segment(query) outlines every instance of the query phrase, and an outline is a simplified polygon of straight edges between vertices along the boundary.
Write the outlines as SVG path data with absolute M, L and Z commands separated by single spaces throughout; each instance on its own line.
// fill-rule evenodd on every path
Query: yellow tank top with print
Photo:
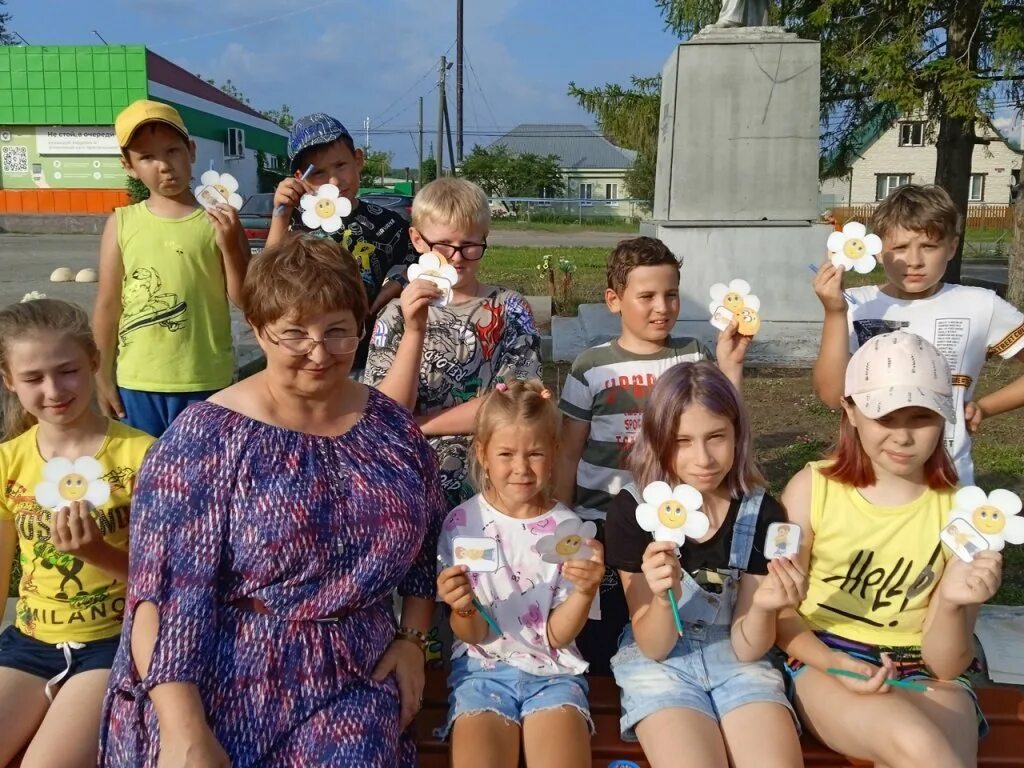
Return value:
M 856 488 L 825 477 L 820 472 L 825 462 L 810 463 L 812 471 L 811 524 L 814 539 L 810 556 L 807 597 L 798 610 L 812 629 L 821 630 L 858 642 L 890 646 L 920 646 L 929 599 L 941 576 L 947 558 L 938 535 L 948 519 L 954 491 L 927 490 L 910 504 L 889 507 L 870 504 Z
M 191 392 L 219 389 L 231 383 L 234 371 L 231 325 L 222 260 L 213 229 L 203 208 L 182 219 L 167 219 L 153 215 L 144 203 L 115 209 L 123 268 L 122 311 L 119 323 L 116 377 L 119 387 L 152 392 Z
M 130 500 L 139 466 L 155 438 L 111 419 L 101 449 L 92 457 L 44 460 L 37 449 L 37 426 L 0 446 L 0 525 L 13 525 L 18 537 L 18 560 L 21 571 L 15 617 L 16 627 L 26 635 L 50 644 L 69 641 L 86 642 L 115 636 L 120 632 L 125 602 L 125 583 L 102 570 L 50 545 L 50 530 L 55 511 L 75 498 L 94 502 L 93 516 L 106 542 L 125 551 L 128 546 Z

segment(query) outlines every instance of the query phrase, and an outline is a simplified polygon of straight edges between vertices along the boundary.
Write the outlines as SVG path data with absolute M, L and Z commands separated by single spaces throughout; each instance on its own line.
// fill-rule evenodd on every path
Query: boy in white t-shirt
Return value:
M 995 355 L 1024 361 L 1024 314 L 991 290 L 941 282 L 947 265 L 957 251 L 961 219 L 946 191 L 936 185 L 905 185 L 896 190 L 878 206 L 872 218 L 872 229 L 883 240 L 882 263 L 888 281 L 881 285 L 848 289 L 855 303 L 848 307 L 842 291 L 842 269 L 826 263 L 815 276 L 814 289 L 826 310 L 820 352 L 813 372 L 814 389 L 825 404 L 837 408 L 843 396 L 844 372 L 851 353 L 874 336 L 902 329 L 924 337 L 942 352 L 952 370 L 957 421 L 946 426 L 945 445 L 955 463 L 961 484 L 973 484 L 970 434 L 976 431 L 983 419 L 1024 406 L 1024 376 L 975 401 L 974 390 L 986 358 Z

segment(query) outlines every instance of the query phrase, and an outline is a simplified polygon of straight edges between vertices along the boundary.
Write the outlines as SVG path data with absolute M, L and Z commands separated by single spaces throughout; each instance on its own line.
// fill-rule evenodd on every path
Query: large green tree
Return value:
M 383 151 L 371 151 L 366 155 L 363 169 L 361 174 L 360 185 L 364 187 L 371 187 L 379 185 L 382 179 L 391 173 L 391 164 L 393 156 L 391 152 Z
M 540 156 L 535 154 L 515 154 L 502 144 L 485 148 L 476 145 L 460 166 L 460 175 L 480 186 L 491 197 L 556 197 L 565 193 L 564 181 L 557 155 Z

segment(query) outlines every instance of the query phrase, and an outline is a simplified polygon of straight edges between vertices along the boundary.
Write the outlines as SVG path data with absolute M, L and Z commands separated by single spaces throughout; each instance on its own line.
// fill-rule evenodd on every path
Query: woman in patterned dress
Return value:
M 134 500 L 130 575 L 122 645 L 112 671 L 101 738 L 100 766 L 350 766 L 389 768 L 415 766 L 415 747 L 406 728 L 419 708 L 424 676 L 424 634 L 432 619 L 436 544 L 445 509 L 434 454 L 407 411 L 382 394 L 348 378 L 368 306 L 353 259 L 332 241 L 296 237 L 254 258 L 244 284 L 244 309 L 267 358 L 267 369 L 184 411 L 151 452 L 140 473 Z M 408 322 L 421 329 L 431 292 L 407 288 Z M 396 588 L 406 598 L 397 628 L 391 597 Z M 418 347 L 407 362 L 418 367 Z

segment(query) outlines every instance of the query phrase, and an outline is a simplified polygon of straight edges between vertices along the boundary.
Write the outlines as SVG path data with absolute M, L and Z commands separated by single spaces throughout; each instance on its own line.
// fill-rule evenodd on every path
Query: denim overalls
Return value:
M 748 566 L 764 491 L 759 488 L 741 501 L 734 527 L 727 569 L 719 569 L 724 575 L 721 593 L 707 592 L 684 570 L 682 576 L 682 596 L 678 604 L 684 632 L 667 658 L 660 662 L 645 657 L 635 641 L 631 624 L 624 629 L 619 641 L 619 650 L 610 663 L 621 692 L 622 714 L 620 729 L 624 739 L 635 741 L 634 726 L 645 717 L 661 709 L 682 707 L 697 710 L 717 720 L 736 707 L 755 702 L 778 703 L 792 709 L 785 695 L 782 677 L 765 659 L 749 663 L 739 661 L 733 651 L 730 634 L 732 618 L 741 576 Z M 631 484 L 625 488 L 640 502 L 640 492 Z

